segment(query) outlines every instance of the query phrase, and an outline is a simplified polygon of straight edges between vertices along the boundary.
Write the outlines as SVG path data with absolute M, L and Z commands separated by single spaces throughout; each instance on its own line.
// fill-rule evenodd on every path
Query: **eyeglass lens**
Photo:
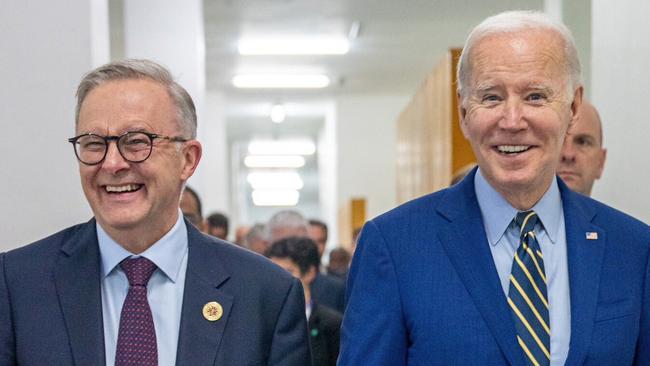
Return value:
M 152 142 L 150 137 L 144 133 L 136 132 L 129 132 L 119 137 L 117 141 L 117 146 L 120 153 L 124 159 L 133 162 L 142 162 L 148 158 L 152 149 Z M 106 154 L 108 143 L 108 139 L 102 136 L 90 135 L 80 136 L 75 145 L 77 155 L 81 161 L 87 164 L 96 164 L 103 160 Z

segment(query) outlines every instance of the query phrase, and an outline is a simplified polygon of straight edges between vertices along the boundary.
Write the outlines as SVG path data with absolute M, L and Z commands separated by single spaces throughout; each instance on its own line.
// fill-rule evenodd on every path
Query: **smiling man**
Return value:
M 461 129 L 471 144 L 480 166 L 453 187 L 416 199 L 368 222 L 361 233 L 349 275 L 339 366 L 370 364 L 374 366 L 429 365 L 650 365 L 650 230 L 646 224 L 568 189 L 556 175 L 566 133 L 579 116 L 583 91 L 576 49 L 569 29 L 539 12 L 506 12 L 484 20 L 469 35 L 461 56 L 458 73 L 458 96 Z
M 580 116 L 576 122 L 569 130 L 563 146 L 560 163 L 558 170 L 558 174 L 567 185 L 575 191 L 590 197 L 592 191 L 593 185 L 596 180 L 601 178 L 604 168 L 607 150 L 603 146 L 603 138 L 602 127 L 599 114 L 593 105 L 584 100 L 581 107 Z
M 158 64 L 144 60 L 126 60 L 102 66 L 85 75 L 78 87 L 75 136 L 69 139 L 78 160 L 82 187 L 94 215 L 87 223 L 71 227 L 30 245 L 0 255 L 0 365 L 308 365 L 310 360 L 303 292 L 300 283 L 268 260 L 220 240 L 202 234 L 183 217 L 178 205 L 185 182 L 194 172 L 201 157 L 201 145 L 196 139 L 196 112 L 190 95 Z

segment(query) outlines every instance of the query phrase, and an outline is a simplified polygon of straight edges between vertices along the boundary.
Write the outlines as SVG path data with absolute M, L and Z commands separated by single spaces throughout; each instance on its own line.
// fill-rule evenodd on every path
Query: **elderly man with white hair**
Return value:
M 358 365 L 650 365 L 650 228 L 642 222 L 568 189 L 556 174 L 567 130 L 577 120 L 582 102 L 579 62 L 572 37 L 567 27 L 539 13 L 515 11 L 489 17 L 471 31 L 460 58 L 458 91 L 460 124 L 477 157 L 478 165 L 463 181 L 447 189 L 416 199 L 367 222 L 362 231 L 349 276 L 339 366 Z

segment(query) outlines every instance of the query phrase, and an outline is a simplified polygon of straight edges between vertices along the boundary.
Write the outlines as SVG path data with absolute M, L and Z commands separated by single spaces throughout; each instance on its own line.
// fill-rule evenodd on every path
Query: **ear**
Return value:
M 468 134 L 466 130 L 466 125 L 465 121 L 466 121 L 467 110 L 464 104 L 462 96 L 457 91 L 457 96 L 456 94 L 457 100 L 458 110 L 459 122 L 461 130 L 465 138 L 468 139 Z
M 583 99 L 583 92 L 584 90 L 581 84 L 574 92 L 573 99 L 570 108 L 572 116 L 570 122 L 569 127 L 573 126 L 580 116 L 580 112 Z
M 198 140 L 193 139 L 186 142 L 184 144 L 182 151 L 183 166 L 182 170 L 181 179 L 185 181 L 194 174 L 202 155 L 202 146 Z
M 603 173 L 607 154 L 607 149 L 603 148 L 601 148 L 600 153 L 600 157 L 599 168 L 598 172 L 597 179 L 600 179 Z

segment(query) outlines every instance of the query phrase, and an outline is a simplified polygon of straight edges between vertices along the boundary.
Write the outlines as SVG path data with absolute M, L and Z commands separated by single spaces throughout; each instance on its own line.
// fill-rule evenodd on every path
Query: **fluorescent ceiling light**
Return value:
M 316 149 L 314 143 L 308 140 L 289 140 L 281 141 L 283 140 L 266 141 L 256 140 L 249 143 L 248 148 L 249 154 L 254 155 L 311 155 L 315 153 Z
M 299 192 L 295 190 L 254 190 L 252 193 L 252 197 L 254 205 L 259 206 L 294 206 L 298 203 L 299 199 Z
M 240 74 L 233 77 L 232 82 L 235 87 L 240 88 L 323 88 L 328 86 L 330 82 L 329 78 L 327 76 L 320 74 L 262 74 Z
M 280 104 L 276 104 L 271 107 L 270 113 L 270 117 L 273 123 L 280 123 L 284 121 L 286 117 L 286 112 L 284 106 Z
M 247 179 L 251 186 L 254 190 L 267 189 L 289 189 L 298 190 L 303 188 L 304 184 L 298 173 L 294 172 L 253 172 L 248 174 Z
M 349 43 L 347 39 L 343 37 L 288 37 L 284 38 L 253 38 L 243 39 L 238 42 L 238 50 L 241 55 L 341 55 L 346 54 L 349 50 Z
M 246 167 L 253 168 L 299 168 L 305 165 L 305 160 L 302 156 L 296 155 L 256 155 L 254 156 L 250 155 L 245 158 L 244 163 Z

